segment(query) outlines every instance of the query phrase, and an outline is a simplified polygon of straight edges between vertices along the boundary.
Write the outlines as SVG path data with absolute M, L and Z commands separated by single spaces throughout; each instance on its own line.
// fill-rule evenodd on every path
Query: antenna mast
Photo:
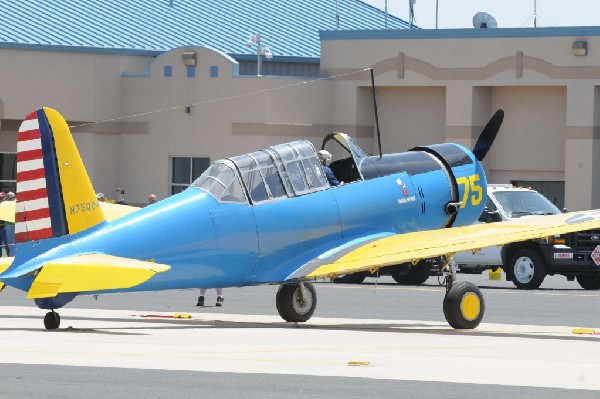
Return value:
M 385 0 L 385 28 L 387 31 L 388 27 L 388 2 L 389 1 Z
M 417 0 L 409 0 L 409 28 L 412 29 L 413 27 L 414 22 L 415 18 L 414 11 L 414 5 L 416 1 Z
M 534 11 L 533 18 L 534 28 L 537 28 L 537 0 L 534 0 Z

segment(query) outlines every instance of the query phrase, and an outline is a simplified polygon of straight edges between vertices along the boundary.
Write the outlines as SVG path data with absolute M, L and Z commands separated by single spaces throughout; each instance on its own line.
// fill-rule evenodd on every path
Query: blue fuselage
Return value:
M 283 282 L 303 265 L 322 254 L 357 239 L 378 234 L 392 234 L 441 228 L 447 225 L 448 215 L 443 208 L 452 198 L 447 171 L 442 168 L 412 175 L 402 172 L 326 189 L 305 195 L 281 199 L 254 205 L 221 203 L 205 191 L 192 187 L 179 194 L 112 222 L 105 222 L 89 230 L 73 235 L 23 245 L 18 254 L 29 260 L 14 271 L 32 269 L 49 260 L 89 253 L 101 253 L 122 257 L 153 261 L 171 266 L 170 271 L 156 275 L 147 282 L 125 291 L 136 291 L 204 287 L 209 288 Z M 471 224 L 481 213 L 486 200 L 476 204 L 462 207 L 456 216 L 453 226 Z M 479 163 L 451 168 L 455 177 L 480 175 L 485 193 L 485 176 Z M 23 279 L 8 283 L 27 290 L 32 280 Z

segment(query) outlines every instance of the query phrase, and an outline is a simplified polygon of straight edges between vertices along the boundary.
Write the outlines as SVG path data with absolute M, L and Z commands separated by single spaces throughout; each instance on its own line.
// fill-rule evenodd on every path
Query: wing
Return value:
M 111 221 L 122 217 L 139 209 L 138 207 L 110 203 L 104 202 L 100 202 L 104 215 L 107 221 Z M 16 201 L 4 201 L 0 203 L 0 219 L 11 223 L 15 223 Z
M 600 210 L 517 219 L 512 221 L 483 224 L 477 224 L 468 226 L 400 234 L 372 240 L 367 244 L 363 243 L 349 251 L 338 251 L 325 257 L 321 257 L 299 269 L 291 278 L 307 277 L 312 278 L 326 277 L 333 278 L 338 275 L 367 270 L 375 270 L 380 267 L 421 260 L 442 255 L 449 255 L 461 251 L 479 249 L 485 247 L 538 238 L 544 238 L 552 235 L 600 228 Z
M 169 270 L 170 266 L 145 261 L 100 254 L 88 254 L 59 259 L 45 263 L 36 277 L 28 293 L 27 298 L 42 298 L 53 297 L 61 293 L 74 292 L 84 292 L 108 290 L 129 288 L 141 284 L 157 273 Z
M 104 215 L 107 221 L 112 221 L 118 219 L 136 211 L 140 209 L 140 208 L 133 206 L 117 204 L 105 202 L 100 202 Z

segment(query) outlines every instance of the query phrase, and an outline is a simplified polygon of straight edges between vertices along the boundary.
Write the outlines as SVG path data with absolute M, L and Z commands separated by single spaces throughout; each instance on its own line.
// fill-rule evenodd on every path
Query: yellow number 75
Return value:
M 460 177 L 456 180 L 458 184 L 464 186 L 463 195 L 461 203 L 461 208 L 465 207 L 470 196 L 471 204 L 474 206 L 479 205 L 483 198 L 483 189 L 479 184 L 480 178 L 479 174 L 475 174 L 468 177 Z

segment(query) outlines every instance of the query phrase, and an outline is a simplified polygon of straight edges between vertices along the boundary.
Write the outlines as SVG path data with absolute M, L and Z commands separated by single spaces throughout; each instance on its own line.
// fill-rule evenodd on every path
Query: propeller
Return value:
M 504 116 L 504 111 L 500 108 L 492 117 L 489 121 L 484 128 L 477 141 L 472 151 L 476 158 L 481 162 L 485 157 L 487 153 L 491 147 L 502 124 Z

